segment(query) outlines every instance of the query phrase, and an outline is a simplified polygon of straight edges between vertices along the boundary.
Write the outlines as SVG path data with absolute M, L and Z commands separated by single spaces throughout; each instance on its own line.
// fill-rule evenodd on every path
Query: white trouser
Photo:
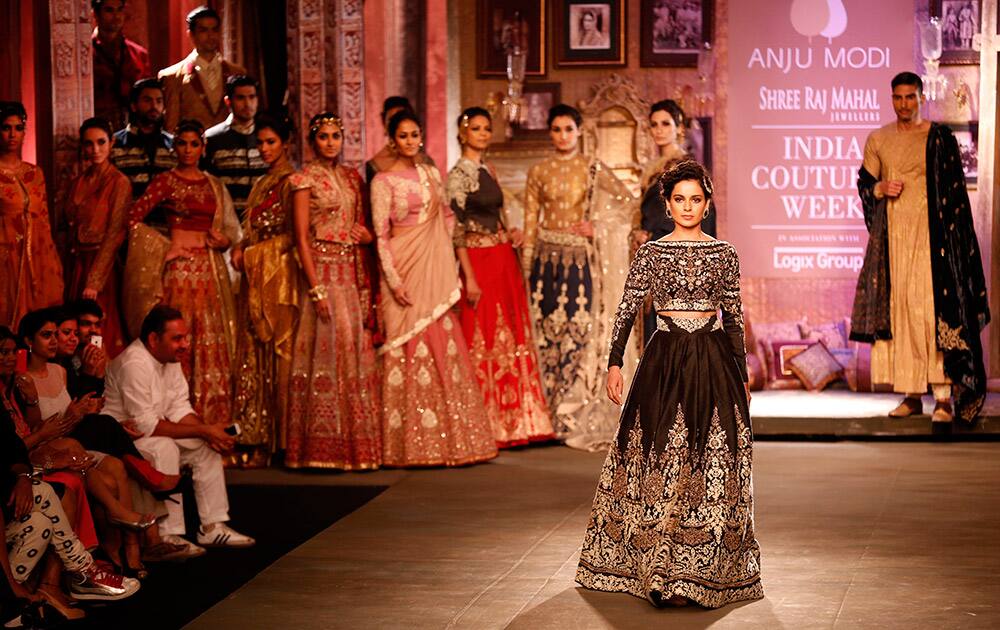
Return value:
M 222 458 L 220 454 L 210 448 L 206 442 L 197 438 L 174 439 L 166 437 L 155 436 L 136 439 L 135 444 L 144 457 L 151 462 L 154 468 L 166 474 L 178 474 L 182 465 L 190 465 L 193 470 L 193 484 L 201 525 L 229 521 L 228 511 L 229 507 Z M 172 497 L 180 502 L 166 501 L 167 517 L 159 523 L 160 535 L 185 535 L 184 513 L 181 495 L 176 494 Z

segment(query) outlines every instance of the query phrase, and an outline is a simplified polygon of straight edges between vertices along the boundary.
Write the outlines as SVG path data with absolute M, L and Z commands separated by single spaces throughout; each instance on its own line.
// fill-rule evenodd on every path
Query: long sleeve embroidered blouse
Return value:
M 609 366 L 621 366 L 624 352 L 636 314 L 648 293 L 652 294 L 654 306 L 657 311 L 706 311 L 721 310 L 723 327 L 730 341 L 734 358 L 744 381 L 747 382 L 746 355 L 740 286 L 740 271 L 738 253 L 732 245 L 722 240 L 702 241 L 671 241 L 659 240 L 649 242 L 640 247 L 631 265 L 622 298 L 617 311 L 612 332 Z
M 371 182 L 371 198 L 374 228 L 376 236 L 378 253 L 385 279 L 391 289 L 396 290 L 402 286 L 402 280 L 397 270 L 391 243 L 392 229 L 416 226 L 433 218 L 435 204 L 440 205 L 440 211 L 444 213 L 445 226 L 450 234 L 454 229 L 455 215 L 446 199 L 440 175 L 436 167 L 418 163 L 415 168 L 399 171 L 379 172 Z
M 99 173 L 89 177 L 82 175 L 74 179 L 66 200 L 65 213 L 70 233 L 71 253 L 94 248 L 98 251 L 86 281 L 86 286 L 100 291 L 106 282 L 119 249 L 125 240 L 128 207 L 131 202 L 132 190 L 130 180 L 108 162 Z
M 590 159 L 579 154 L 569 158 L 551 157 L 531 167 L 528 173 L 525 190 L 524 231 L 524 243 L 522 251 L 525 266 L 530 265 L 539 230 L 567 232 L 576 224 L 587 219 Z

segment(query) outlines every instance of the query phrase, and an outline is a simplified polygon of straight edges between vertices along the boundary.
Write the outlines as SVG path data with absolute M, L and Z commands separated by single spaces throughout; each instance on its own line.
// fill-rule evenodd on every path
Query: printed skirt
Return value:
M 581 364 L 592 330 L 593 286 L 587 246 L 560 244 L 540 241 L 532 263 L 529 284 L 530 309 L 538 334 L 537 339 L 543 389 L 554 420 L 556 436 L 563 436 L 568 429 L 560 418 L 560 407 L 578 379 L 583 378 Z
M 290 399 L 287 418 L 287 441 L 285 465 L 294 468 L 331 468 L 347 470 L 375 469 L 381 465 L 383 449 L 380 418 L 380 383 L 378 365 L 371 334 L 364 327 L 366 314 L 363 310 L 357 282 L 357 247 L 325 243 L 312 247 L 318 280 L 327 290 L 334 316 L 326 322 L 317 315 L 316 308 L 304 291 L 301 296 L 300 321 L 295 337 L 292 364 Z
M 476 306 L 472 307 L 464 297 L 460 302 L 463 335 L 469 344 L 469 354 L 484 400 L 498 447 L 502 448 L 555 438 L 542 387 L 534 349 L 530 318 L 522 277 L 515 253 L 508 242 L 486 247 L 468 247 L 467 251 L 482 295 Z
M 232 361 L 227 343 L 227 327 L 210 254 L 206 248 L 193 251 L 188 257 L 174 259 L 166 263 L 163 278 L 163 302 L 181 311 L 187 323 L 190 336 L 190 350 L 184 354 L 180 363 L 190 387 L 192 408 L 208 424 L 233 422 L 232 404 L 234 392 Z
M 623 409 L 619 431 L 602 470 L 576 577 L 581 586 L 597 590 L 629 593 L 658 605 L 677 595 L 709 608 L 763 597 L 760 575 L 760 553 L 754 530 L 752 490 L 752 433 L 744 386 L 728 340 L 715 316 L 704 318 L 662 318 L 643 355 Z
M 458 320 L 449 309 L 412 338 L 383 354 L 383 464 L 390 467 L 427 466 L 456 466 L 485 461 L 497 457 L 497 446 L 475 378 Z

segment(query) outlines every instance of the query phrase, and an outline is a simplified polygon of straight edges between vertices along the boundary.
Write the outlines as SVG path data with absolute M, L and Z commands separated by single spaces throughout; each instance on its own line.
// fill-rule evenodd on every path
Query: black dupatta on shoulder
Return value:
M 986 392 L 986 376 L 979 333 L 990 321 L 984 272 L 957 142 L 951 130 L 943 125 L 932 122 L 926 148 L 928 213 L 937 346 L 944 354 L 944 371 L 951 381 L 957 417 L 967 422 L 974 422 L 984 404 Z M 858 282 L 852 315 L 851 340 L 870 343 L 880 339 L 891 339 L 889 303 L 891 280 L 889 273 L 887 202 L 874 196 L 876 177 L 862 168 L 857 182 L 870 238 Z

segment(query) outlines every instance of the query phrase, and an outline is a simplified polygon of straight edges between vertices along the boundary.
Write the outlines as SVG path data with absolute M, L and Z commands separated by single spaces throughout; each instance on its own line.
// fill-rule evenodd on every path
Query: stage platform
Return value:
M 1000 439 L 1000 394 L 989 392 L 983 414 L 975 427 L 969 428 L 958 422 L 933 427 L 929 414 L 934 408 L 933 396 L 923 397 L 924 414 L 900 419 L 888 418 L 887 413 L 898 405 L 901 399 L 900 394 L 870 393 L 859 393 L 843 390 L 829 390 L 821 392 L 810 392 L 802 390 L 752 392 L 751 412 L 755 437 L 766 439 L 783 438 L 842 438 L 875 439 L 879 438 Z
M 388 485 L 387 491 L 287 555 L 188 626 L 194 629 L 294 628 L 298 629 L 619 629 L 632 628 L 849 629 L 1000 628 L 1000 533 L 1000 446 L 994 443 L 826 442 L 771 442 L 757 442 L 754 469 L 757 535 L 761 544 L 765 599 L 712 611 L 695 608 L 655 609 L 648 602 L 627 595 L 584 591 L 572 581 L 603 456 L 553 445 L 506 452 L 492 462 L 463 469 L 380 471 L 364 474 L 300 473 L 277 470 L 228 472 L 231 483 Z

